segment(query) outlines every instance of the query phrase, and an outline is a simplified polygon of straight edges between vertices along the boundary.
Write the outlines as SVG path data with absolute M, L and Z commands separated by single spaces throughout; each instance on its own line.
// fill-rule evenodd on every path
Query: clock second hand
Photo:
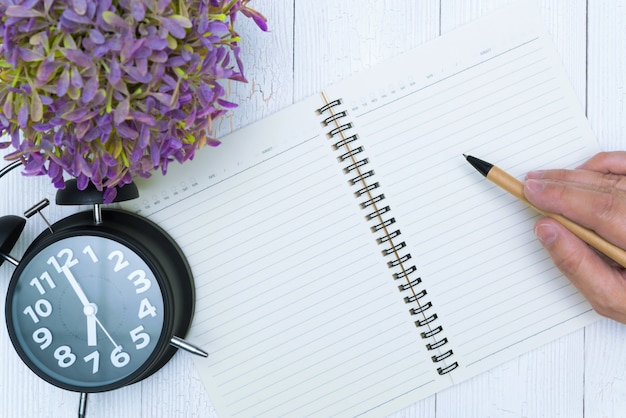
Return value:
M 102 324 L 95 314 L 97 309 L 95 304 L 92 304 L 88 299 L 68 266 L 62 266 L 62 271 L 69 283 L 83 305 L 83 311 L 88 319 L 88 345 L 90 345 L 90 336 L 92 336 L 92 328 L 90 328 L 90 321 L 89 317 L 93 317 L 95 321 L 100 327 L 115 348 L 120 347 L 111 336 Z
M 93 316 L 96 322 L 100 327 L 107 337 L 111 342 L 114 346 L 116 348 L 121 347 L 116 343 L 112 337 L 105 328 L 100 321 L 94 314 Z

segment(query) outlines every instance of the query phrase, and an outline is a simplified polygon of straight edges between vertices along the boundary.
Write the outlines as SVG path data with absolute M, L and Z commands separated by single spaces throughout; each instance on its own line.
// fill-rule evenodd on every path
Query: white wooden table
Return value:
M 273 0 L 251 2 L 268 18 L 270 33 L 262 33 L 249 20 L 239 19 L 239 27 L 248 84 L 229 84 L 230 96 L 242 105 L 219 123 L 220 135 L 261 118 L 317 92 L 327 85 L 436 37 L 506 4 L 506 0 Z M 626 414 L 626 326 L 607 320 L 602 321 L 502 365 L 475 378 L 415 404 L 395 416 L 401 417 L 617 417 Z M 579 99 L 604 150 L 626 149 L 626 2 L 619 0 L 538 0 L 541 11 Z M 87 417 L 216 417 L 189 354 L 180 352 L 158 373 L 144 381 L 117 391 L 90 395 Z M 0 330 L 0 417 L 73 417 L 77 414 L 78 394 L 54 388 L 35 376 L 18 360 L 3 324 Z M 54 201 L 55 191 L 45 178 L 25 178 L 15 171 L 0 181 L 0 214 L 19 214 L 45 196 Z M 14 252 L 18 257 L 25 250 L 27 243 L 45 227 L 42 220 L 31 218 Z M 4 298 L 13 267 L 6 263 L 0 269 L 0 318 L 4 324 Z M 52 222 L 78 209 L 51 206 L 43 212 Z

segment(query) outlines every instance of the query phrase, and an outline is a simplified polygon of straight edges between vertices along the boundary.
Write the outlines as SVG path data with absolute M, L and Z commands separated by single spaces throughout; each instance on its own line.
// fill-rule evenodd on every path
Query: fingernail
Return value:
M 545 170 L 535 170 L 537 171 L 532 171 L 527 173 L 526 178 L 527 179 L 539 179 L 543 178 L 545 174 Z
M 530 191 L 534 193 L 537 193 L 542 191 L 545 187 L 545 182 L 540 180 L 533 179 L 529 179 L 525 181 L 525 187 Z
M 551 244 L 556 240 L 557 236 L 557 231 L 555 227 L 549 224 L 539 224 L 534 227 L 534 232 L 537 237 L 542 244 L 542 245 L 547 246 Z

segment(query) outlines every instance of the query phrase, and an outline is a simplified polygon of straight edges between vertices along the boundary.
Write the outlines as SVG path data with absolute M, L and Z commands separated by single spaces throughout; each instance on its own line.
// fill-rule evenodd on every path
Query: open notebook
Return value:
M 518 3 L 494 15 L 450 33 L 411 52 L 351 78 L 222 139 L 221 147 L 200 150 L 192 163 L 171 166 L 167 176 L 139 182 L 141 198 L 126 207 L 156 221 L 178 241 L 190 260 L 197 284 L 197 308 L 189 339 L 211 353 L 209 358 L 195 361 L 219 416 L 329 416 L 384 415 L 583 326 L 597 318 L 585 300 L 554 267 L 532 233 L 534 212 L 481 177 L 461 156 L 466 152 L 485 159 L 518 176 L 535 168 L 576 166 L 599 150 L 536 11 Z

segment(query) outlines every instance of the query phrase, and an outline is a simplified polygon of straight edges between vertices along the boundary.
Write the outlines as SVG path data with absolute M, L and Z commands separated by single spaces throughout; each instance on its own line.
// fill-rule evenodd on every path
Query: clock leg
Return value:
M 78 418 L 85 418 L 86 416 L 87 402 L 87 398 L 88 394 L 86 393 L 81 393 L 80 396 L 78 412 Z
M 9 255 L 4 253 L 0 253 L 0 258 L 9 262 L 15 266 L 19 265 L 19 261 Z
M 174 347 L 182 349 L 191 353 L 197 355 L 204 357 L 208 357 L 208 353 L 196 346 L 190 343 L 179 337 L 173 336 L 170 341 L 170 345 L 174 346 Z

